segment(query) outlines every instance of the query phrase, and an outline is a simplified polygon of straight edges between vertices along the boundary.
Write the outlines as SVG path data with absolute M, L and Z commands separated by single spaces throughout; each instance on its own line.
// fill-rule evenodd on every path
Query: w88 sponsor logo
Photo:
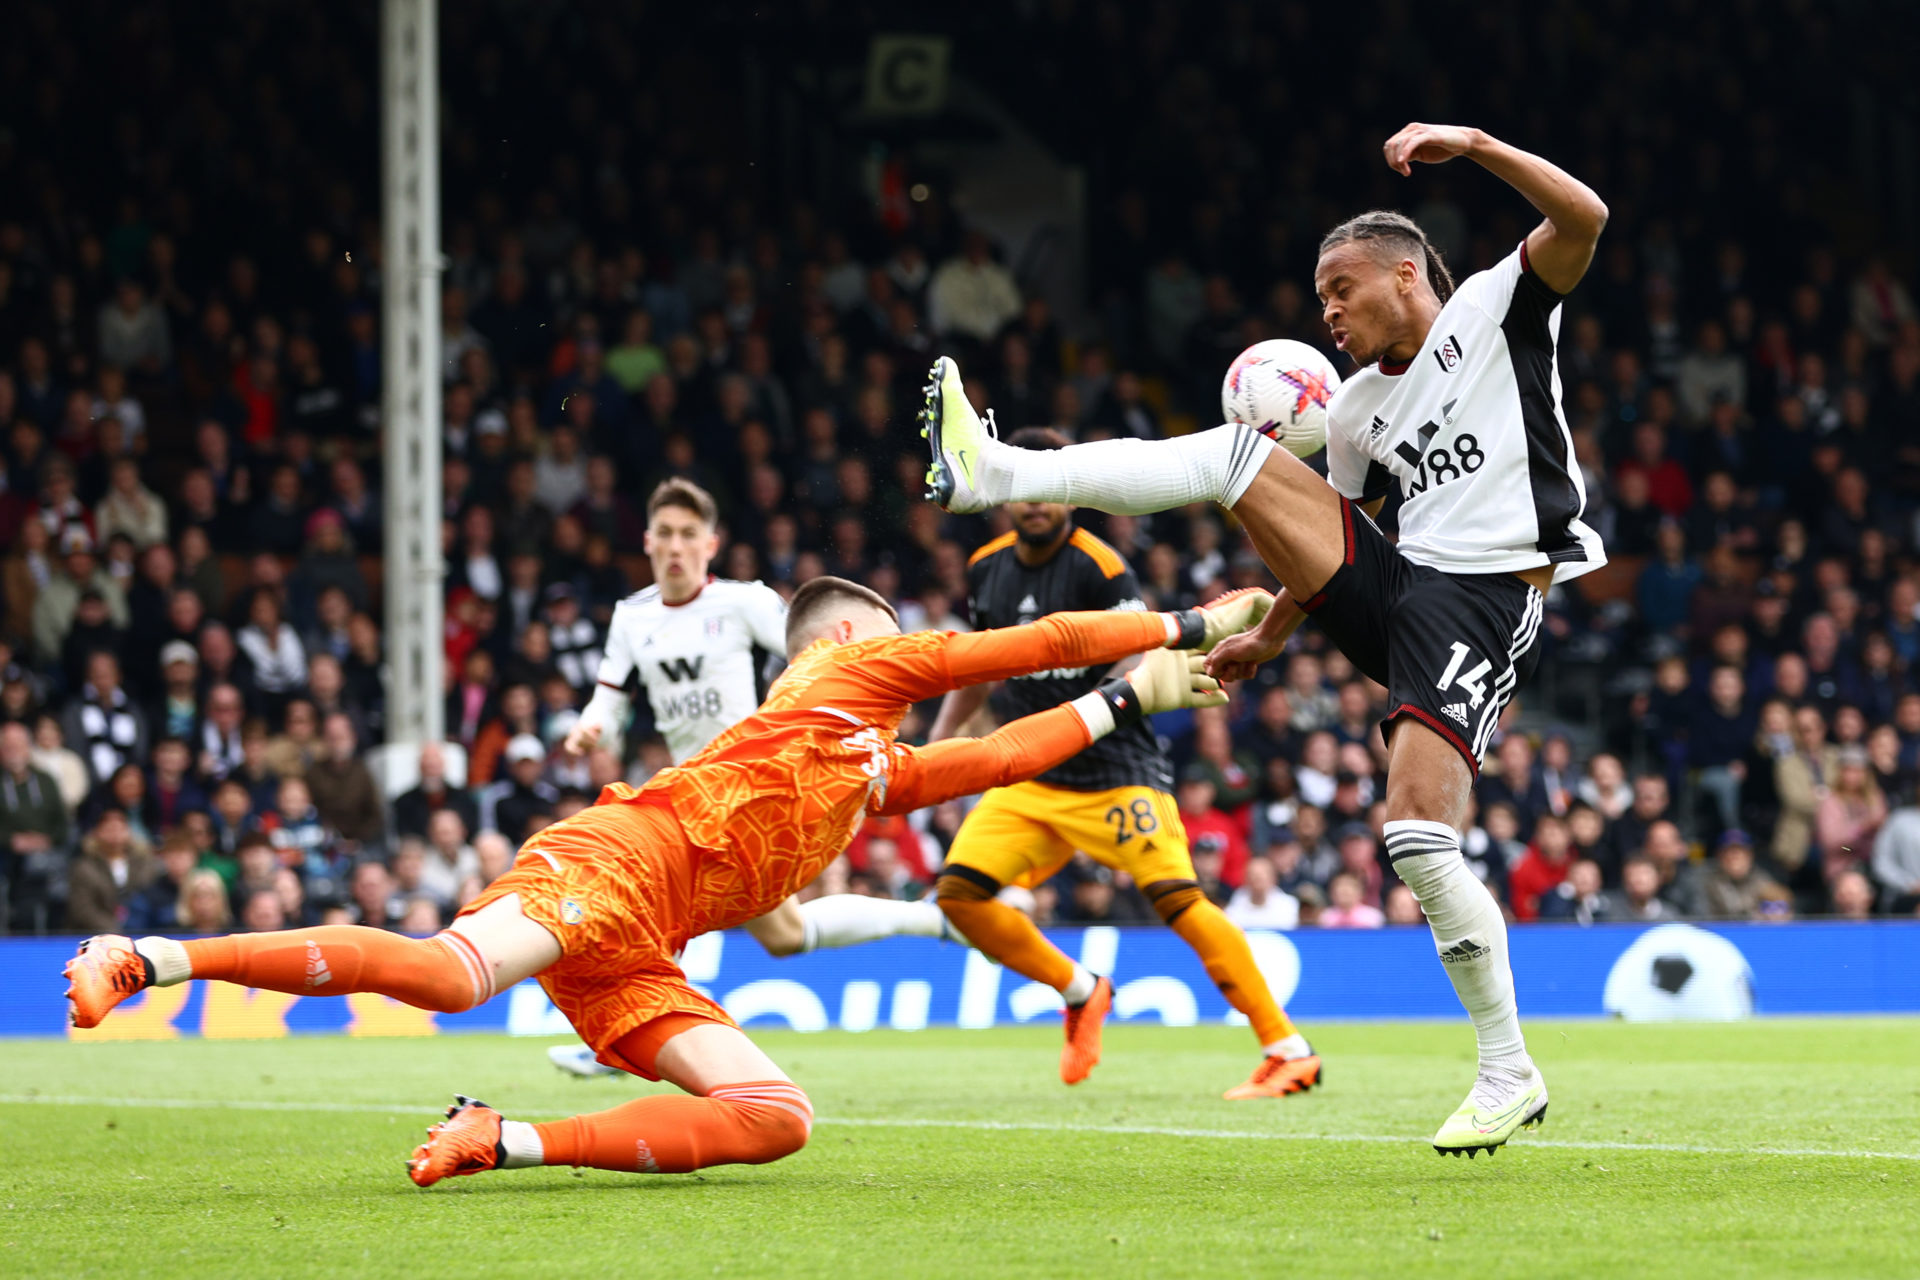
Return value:
M 723 713 L 723 701 L 721 693 L 717 688 L 702 689 L 697 688 L 668 696 L 658 707 L 658 713 L 661 719 L 669 721 L 718 717 Z

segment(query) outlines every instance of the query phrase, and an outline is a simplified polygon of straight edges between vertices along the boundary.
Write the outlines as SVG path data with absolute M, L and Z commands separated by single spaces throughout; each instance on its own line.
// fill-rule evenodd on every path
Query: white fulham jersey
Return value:
M 1369 365 L 1342 383 L 1329 403 L 1328 475 L 1341 495 L 1362 503 L 1384 496 L 1396 480 L 1405 501 L 1399 512 L 1399 549 L 1411 562 L 1449 573 L 1472 574 L 1519 571 L 1552 564 L 1557 583 L 1586 573 L 1606 563 L 1599 536 L 1581 520 L 1587 499 L 1563 412 L 1555 355 L 1561 298 L 1528 267 L 1525 244 L 1493 267 L 1466 279 L 1438 313 L 1421 351 L 1407 365 Z
M 712 579 L 688 601 L 674 606 L 663 601 L 657 585 L 644 589 L 616 605 L 598 677 L 600 683 L 624 692 L 629 676 L 637 673 L 652 708 L 655 722 L 676 764 L 685 761 L 725 730 L 754 712 L 759 704 L 754 648 L 784 656 L 786 607 L 780 595 L 762 583 Z

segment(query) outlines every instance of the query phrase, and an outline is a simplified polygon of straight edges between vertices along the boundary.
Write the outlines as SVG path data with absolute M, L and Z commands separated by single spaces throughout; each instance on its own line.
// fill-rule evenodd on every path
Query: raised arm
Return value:
M 918 749 L 896 743 L 887 788 L 873 811 L 884 814 L 905 813 L 950 799 L 1030 779 L 1060 764 L 1115 729 L 1152 714 L 1181 707 L 1225 704 L 1226 698 L 1215 681 L 1201 672 L 1198 654 L 1159 651 L 1151 653 L 1134 670 L 1064 705 L 1016 720 L 982 738 L 953 738 Z
M 1028 624 L 973 633 L 936 636 L 925 632 L 873 642 L 856 667 L 842 674 L 895 702 L 919 702 L 958 688 L 1056 668 L 1107 667 L 1123 658 L 1163 647 L 1208 650 L 1225 638 L 1257 623 L 1271 604 L 1271 595 L 1252 588 L 1226 594 L 1203 608 L 1171 613 L 1115 611 L 1057 613 Z M 927 648 L 929 639 L 938 643 L 938 649 Z
M 1179 642 L 1182 634 L 1182 618 L 1174 613 L 1058 612 L 1030 624 L 970 633 L 956 633 L 947 640 L 946 655 L 951 686 L 957 688 L 1055 668 L 1079 668 L 1109 665 L 1127 656 Z
M 1558 293 L 1567 293 L 1581 280 L 1592 260 L 1597 241 L 1608 219 L 1608 208 L 1593 190 L 1547 160 L 1501 142 L 1478 128 L 1410 123 L 1384 144 L 1386 163 L 1404 176 L 1410 175 L 1412 162 L 1442 163 L 1458 155 L 1466 155 L 1520 192 L 1545 218 L 1526 238 L 1527 262 L 1542 281 Z

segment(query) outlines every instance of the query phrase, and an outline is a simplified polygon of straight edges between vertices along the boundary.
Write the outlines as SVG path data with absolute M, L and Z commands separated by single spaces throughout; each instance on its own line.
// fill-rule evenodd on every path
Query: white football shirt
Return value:
M 689 600 L 676 605 L 664 602 L 657 586 L 648 587 L 620 602 L 614 610 L 598 682 L 623 691 L 630 675 L 637 674 L 652 707 L 655 723 L 677 765 L 692 756 L 725 730 L 754 712 L 760 704 L 754 648 L 784 657 L 786 606 L 780 595 L 762 583 L 712 579 Z
M 1500 263 L 1463 281 L 1436 317 L 1422 350 L 1405 366 L 1377 364 L 1356 372 L 1338 388 L 1328 404 L 1328 480 L 1345 497 L 1360 502 L 1382 497 L 1396 481 L 1405 501 L 1399 511 L 1399 550 L 1415 563 L 1449 573 L 1480 574 L 1553 566 L 1556 583 L 1589 572 L 1607 562 L 1599 537 L 1582 519 L 1587 499 L 1562 408 L 1555 353 L 1562 298 L 1530 270 L 1524 244 Z

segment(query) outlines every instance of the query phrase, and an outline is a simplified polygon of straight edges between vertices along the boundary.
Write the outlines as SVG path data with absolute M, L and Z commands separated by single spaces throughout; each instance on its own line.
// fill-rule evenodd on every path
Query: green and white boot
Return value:
M 952 513 L 971 513 L 985 510 L 997 504 L 980 492 L 981 469 L 989 449 L 1002 447 L 995 435 L 990 412 L 984 423 L 968 401 L 956 363 L 945 355 L 934 361 L 927 386 L 921 433 L 929 441 L 932 462 L 927 473 L 928 499 Z
M 1444 1123 L 1431 1141 L 1437 1153 L 1474 1157 L 1483 1149 L 1490 1155 L 1522 1129 L 1538 1128 L 1548 1108 L 1548 1090 L 1538 1069 L 1530 1063 L 1524 1076 L 1483 1068 L 1465 1101 Z

